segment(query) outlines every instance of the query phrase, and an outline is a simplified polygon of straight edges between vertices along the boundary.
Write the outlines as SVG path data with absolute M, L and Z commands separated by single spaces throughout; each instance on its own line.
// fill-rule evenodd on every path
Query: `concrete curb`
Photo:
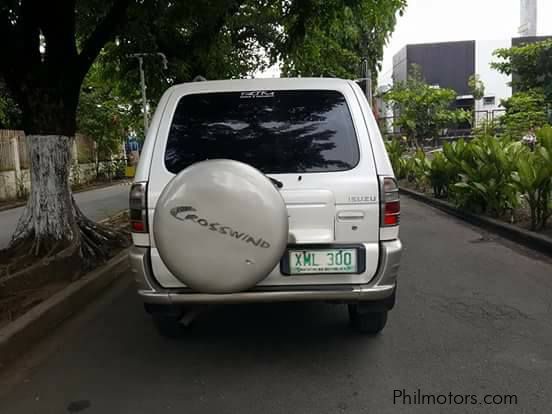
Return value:
M 463 211 L 448 202 L 434 198 L 413 190 L 404 188 L 400 188 L 401 193 L 432 206 L 461 219 L 475 225 L 497 233 L 503 237 L 552 257 L 552 238 L 491 218 Z
M 77 281 L 71 284 L 45 301 L 30 310 L 11 323 L 0 330 L 0 369 L 27 351 L 35 344 L 59 325 L 94 299 L 121 275 L 129 269 L 129 263 L 127 258 L 129 249 L 127 248 L 110 260 L 103 266 L 85 275 Z
M 120 180 L 112 181 L 110 182 L 100 183 L 96 185 L 86 186 L 72 190 L 73 193 L 78 193 L 90 191 L 107 188 L 118 186 L 125 186 L 130 185 L 132 184 L 132 180 L 126 179 L 122 179 Z

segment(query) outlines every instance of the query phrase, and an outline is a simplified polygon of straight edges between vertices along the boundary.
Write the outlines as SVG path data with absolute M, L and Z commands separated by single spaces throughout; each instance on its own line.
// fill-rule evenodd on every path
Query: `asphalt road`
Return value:
M 128 208 L 128 200 L 129 186 L 125 185 L 114 185 L 114 186 L 99 189 L 76 193 L 75 200 L 84 213 L 93 220 L 99 220 L 114 214 L 123 209 Z M 18 219 L 22 213 L 23 207 L 2 211 L 0 211 L 0 229 L 2 229 L 0 233 L 0 249 L 7 247 L 17 224 Z
M 552 406 L 552 263 L 412 200 L 403 198 L 402 238 L 405 245 L 397 307 L 392 311 L 386 330 L 378 337 L 357 336 L 347 329 L 346 307 L 322 304 L 249 305 L 220 307 L 202 315 L 185 340 L 171 341 L 158 336 L 126 279 L 42 344 L 20 365 L 0 378 L 0 412 L 4 414 L 82 412 L 87 413 L 215 413 L 219 414 L 326 413 L 549 413 Z M 488 394 L 516 396 L 518 405 L 473 404 L 467 393 L 480 401 Z M 413 394 L 434 394 L 438 401 L 448 400 L 442 405 L 416 405 Z M 393 400 L 401 391 L 410 394 L 411 404 L 399 397 Z

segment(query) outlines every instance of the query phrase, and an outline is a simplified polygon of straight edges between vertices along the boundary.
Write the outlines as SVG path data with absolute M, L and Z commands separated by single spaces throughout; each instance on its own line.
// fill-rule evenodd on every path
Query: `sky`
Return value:
M 392 59 L 394 54 L 407 44 L 425 43 L 446 41 L 469 40 L 488 40 L 505 39 L 517 36 L 520 19 L 520 0 L 408 0 L 408 6 L 403 16 L 398 18 L 395 30 L 390 39 L 384 53 L 383 69 L 379 79 L 386 78 L 392 70 Z M 552 35 L 552 0 L 538 0 L 538 12 L 537 35 Z

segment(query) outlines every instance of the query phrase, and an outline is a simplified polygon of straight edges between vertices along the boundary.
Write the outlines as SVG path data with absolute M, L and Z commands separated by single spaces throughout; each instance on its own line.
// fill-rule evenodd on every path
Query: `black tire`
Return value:
M 175 316 L 159 314 L 152 314 L 153 321 L 156 328 L 159 334 L 164 337 L 171 339 L 179 339 L 185 336 L 187 332 L 187 327 L 179 321 L 181 319 Z
M 358 304 L 349 304 L 348 306 L 350 325 L 357 333 L 375 335 L 381 332 L 385 326 L 387 321 L 387 310 L 367 312 L 362 312 Z

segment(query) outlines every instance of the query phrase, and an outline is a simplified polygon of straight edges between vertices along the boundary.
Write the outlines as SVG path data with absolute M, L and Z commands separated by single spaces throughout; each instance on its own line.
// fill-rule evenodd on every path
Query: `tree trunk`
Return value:
M 71 162 L 71 151 L 73 138 L 61 135 L 30 135 L 26 136 L 30 162 L 31 189 L 26 209 L 18 224 L 16 231 L 13 237 L 12 244 L 31 236 L 35 239 L 34 253 L 39 254 L 43 247 L 64 241 L 68 242 L 75 239 L 75 222 L 69 182 L 69 174 Z
M 57 8 L 44 1 L 12 2 L 14 6 L 0 13 L 0 38 L 3 42 L 3 56 L 0 60 L 0 74 L 22 111 L 23 126 L 27 139 L 30 158 L 31 192 L 8 249 L 0 251 L 0 287 L 4 282 L 2 276 L 28 271 L 41 280 L 59 274 L 76 274 L 111 255 L 114 247 L 128 245 L 127 237 L 97 225 L 82 214 L 72 197 L 69 181 L 71 162 L 71 147 L 76 129 L 76 112 L 82 83 L 87 72 L 104 45 L 114 36 L 116 30 L 125 18 L 130 0 L 116 0 L 86 36 L 79 36 L 80 53 L 77 47 L 75 1 L 63 2 Z M 44 41 L 44 51 L 39 47 L 41 37 Z M 43 260 L 37 260 L 37 256 L 47 257 Z
M 61 135 L 28 135 L 27 144 L 31 162 L 31 191 L 26 207 L 19 221 L 9 247 L 20 251 L 19 247 L 25 246 L 25 250 L 36 256 L 49 256 L 65 251 L 77 257 L 85 269 L 109 257 L 113 248 L 127 244 L 125 238 L 116 232 L 98 225 L 84 216 L 72 197 L 69 180 L 73 138 Z

